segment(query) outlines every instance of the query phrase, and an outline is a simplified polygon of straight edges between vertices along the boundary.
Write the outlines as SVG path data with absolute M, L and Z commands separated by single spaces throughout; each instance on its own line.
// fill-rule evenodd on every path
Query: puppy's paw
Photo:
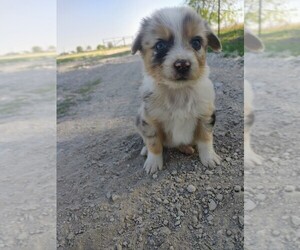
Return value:
M 252 164 L 258 165 L 262 165 L 263 159 L 264 158 L 254 152 L 251 148 L 247 150 L 245 149 L 244 157 L 245 159 L 245 164 L 248 165 L 254 165 Z
M 140 155 L 145 156 L 147 155 L 148 151 L 146 146 L 144 146 L 141 151 L 140 154 Z
M 212 168 L 216 166 L 216 165 L 220 165 L 221 157 L 217 155 L 214 151 L 213 149 L 212 151 L 200 152 L 199 153 L 201 163 L 205 166 L 208 167 L 208 166 Z
M 185 154 L 190 155 L 194 154 L 195 151 L 193 147 L 188 145 L 183 145 L 178 147 L 179 151 Z
M 212 145 L 207 143 L 198 143 L 198 147 L 200 160 L 203 165 L 207 167 L 209 167 L 208 166 L 213 168 L 214 167 L 217 165 L 219 165 L 221 161 L 221 157 L 216 154 L 214 150 Z
M 156 155 L 150 152 L 148 152 L 148 155 L 144 165 L 144 168 L 147 174 L 152 174 L 158 171 L 158 170 L 162 170 L 163 164 L 163 159 L 162 154 Z

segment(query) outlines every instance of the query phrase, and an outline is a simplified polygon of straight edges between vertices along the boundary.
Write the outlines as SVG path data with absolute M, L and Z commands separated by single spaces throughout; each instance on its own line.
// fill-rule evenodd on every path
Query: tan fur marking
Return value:
M 213 137 L 212 130 L 209 129 L 205 127 L 204 122 L 199 119 L 197 124 L 195 132 L 194 137 L 195 142 L 199 141 L 206 142 L 212 141 Z

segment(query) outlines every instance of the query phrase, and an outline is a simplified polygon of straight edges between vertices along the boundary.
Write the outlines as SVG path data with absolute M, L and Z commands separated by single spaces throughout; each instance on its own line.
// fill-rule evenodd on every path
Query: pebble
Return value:
M 153 179 L 157 179 L 158 175 L 157 174 L 153 174 L 152 177 Z
M 226 232 L 227 236 L 231 236 L 232 234 L 231 230 L 227 230 Z
M 117 201 L 120 197 L 119 195 L 113 194 L 112 193 L 111 198 L 113 202 Z
M 208 222 L 209 221 L 213 220 L 213 216 L 211 215 L 210 214 L 207 218 Z
M 191 193 L 192 193 L 196 191 L 196 187 L 190 184 L 189 186 L 188 184 L 187 191 Z
M 239 192 L 242 190 L 241 186 L 237 185 L 234 187 L 234 191 Z
M 181 223 L 180 219 L 179 221 L 178 219 L 175 223 L 175 226 L 179 226 Z
M 208 207 L 209 205 L 209 210 L 212 211 L 214 211 L 216 209 L 217 205 L 215 201 L 211 199 L 209 202 Z
M 298 227 L 300 224 L 300 217 L 296 216 L 291 216 L 291 220 L 294 225 Z
M 171 176 L 172 174 L 173 176 L 177 174 L 177 172 L 178 171 L 174 170 L 171 172 Z
M 280 234 L 281 233 L 277 230 L 272 230 L 272 235 L 275 236 L 279 236 Z
M 223 195 L 221 194 L 217 194 L 216 198 L 220 201 L 224 200 L 223 199 Z
M 246 199 L 244 205 L 244 210 L 249 211 L 253 210 L 256 206 L 256 204 L 251 200 L 250 199 Z
M 257 194 L 256 198 L 261 201 L 264 201 L 266 199 L 266 195 L 264 194 Z
M 295 189 L 295 187 L 291 185 L 287 185 L 285 188 L 285 191 L 288 192 L 293 192 Z
M 164 225 L 168 225 L 169 224 L 168 220 L 164 220 L 163 223 Z
M 243 216 L 239 216 L 238 219 L 241 226 L 245 225 L 244 224 L 244 220 Z

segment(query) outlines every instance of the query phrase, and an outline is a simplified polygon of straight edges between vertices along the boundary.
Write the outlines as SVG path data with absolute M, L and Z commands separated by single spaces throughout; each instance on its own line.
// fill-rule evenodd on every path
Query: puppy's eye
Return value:
M 191 45 L 194 49 L 198 51 L 199 49 L 200 51 L 201 46 L 201 42 L 200 38 L 195 38 L 191 40 Z
M 161 51 L 167 49 L 168 45 L 166 41 L 161 40 L 159 41 L 155 44 L 155 48 L 157 51 Z

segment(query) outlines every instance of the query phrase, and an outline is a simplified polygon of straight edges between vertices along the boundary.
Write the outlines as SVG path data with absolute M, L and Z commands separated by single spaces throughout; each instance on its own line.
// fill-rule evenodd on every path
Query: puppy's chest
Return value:
M 165 144 L 168 146 L 178 146 L 184 144 L 184 145 L 189 144 L 193 141 L 194 136 L 194 132 L 197 124 L 198 118 L 201 114 L 199 113 L 200 109 L 198 106 L 200 104 L 191 100 L 190 100 L 184 103 L 164 103 L 164 105 L 157 107 L 156 114 L 158 114 L 157 118 L 160 122 L 166 136 L 166 140 Z

